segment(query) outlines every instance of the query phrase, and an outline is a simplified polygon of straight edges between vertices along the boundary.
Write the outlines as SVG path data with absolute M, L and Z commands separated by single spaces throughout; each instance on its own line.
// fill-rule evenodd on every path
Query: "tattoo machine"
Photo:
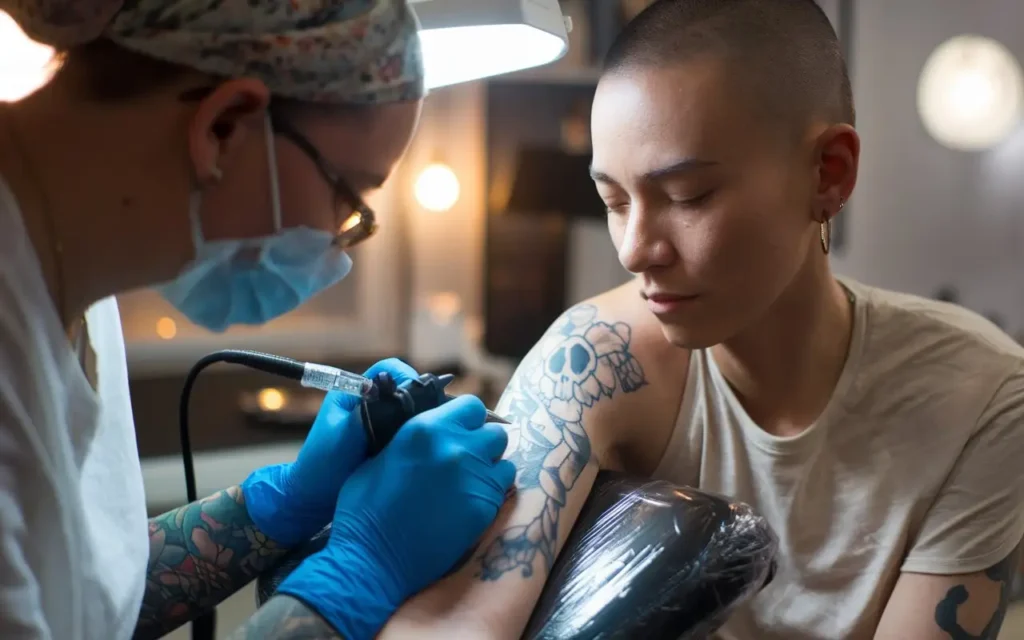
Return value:
M 455 377 L 447 374 L 439 376 L 427 373 L 398 385 L 387 372 L 380 373 L 372 379 L 333 367 L 309 363 L 301 363 L 303 370 L 301 377 L 296 377 L 302 386 L 327 391 L 338 391 L 362 398 L 361 410 L 362 422 L 366 433 L 370 455 L 376 455 L 388 444 L 403 424 L 416 415 L 437 407 L 452 399 L 444 390 Z M 488 409 L 486 422 L 509 423 L 504 419 Z
M 454 398 L 444 390 L 454 377 L 449 375 L 422 374 L 417 378 L 398 384 L 386 373 L 381 373 L 372 379 L 334 367 L 313 363 L 303 362 L 275 355 L 245 350 L 223 350 L 207 355 L 195 364 L 185 380 L 179 410 L 182 452 L 188 498 L 190 502 L 196 499 L 194 471 L 188 425 L 188 405 L 191 389 L 199 373 L 208 366 L 219 362 L 232 363 L 298 381 L 302 386 L 327 392 L 338 391 L 360 398 L 362 423 L 367 437 L 369 455 L 376 455 L 388 444 L 403 424 L 416 415 L 439 406 Z M 507 420 L 488 410 L 487 421 L 508 424 Z

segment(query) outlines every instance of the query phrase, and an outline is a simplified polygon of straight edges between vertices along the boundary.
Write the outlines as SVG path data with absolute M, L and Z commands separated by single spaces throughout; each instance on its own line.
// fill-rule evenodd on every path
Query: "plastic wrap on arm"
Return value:
M 653 640 L 693 640 L 705 637 L 723 624 L 733 610 L 756 593 L 773 578 L 777 538 L 765 520 L 745 505 L 714 495 L 660 481 L 643 480 L 602 471 L 551 574 L 523 638 L 531 640 L 590 640 L 618 638 L 643 638 Z
M 523 638 L 527 640 L 604 640 L 608 639 L 693 640 L 704 638 L 724 623 L 732 611 L 771 581 L 778 540 L 766 522 L 747 506 L 724 498 L 662 481 L 643 480 L 611 472 L 601 472 L 548 579 Z M 292 553 L 273 571 L 258 578 L 257 599 L 260 605 L 272 596 L 278 585 L 305 557 L 322 549 L 329 537 L 329 528 Z

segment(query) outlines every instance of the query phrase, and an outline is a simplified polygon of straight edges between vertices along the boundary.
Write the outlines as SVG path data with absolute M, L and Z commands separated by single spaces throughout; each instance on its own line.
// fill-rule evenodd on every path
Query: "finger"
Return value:
M 508 435 L 505 429 L 499 425 L 489 423 L 476 430 L 471 434 L 467 446 L 483 459 L 489 462 L 497 461 L 501 459 L 508 445 Z
M 336 425 L 346 420 L 354 409 L 358 406 L 360 399 L 348 393 L 337 391 L 330 391 L 325 396 L 318 414 L 315 424 Z
M 507 493 L 513 486 L 517 471 L 516 467 L 510 460 L 500 460 L 494 466 L 491 471 L 492 477 L 499 483 L 501 490 Z
M 420 420 L 430 423 L 443 423 L 459 429 L 468 430 L 476 430 L 483 426 L 486 416 L 486 408 L 480 399 L 471 395 L 461 395 L 435 408 L 420 414 L 415 420 Z
M 373 378 L 380 373 L 384 372 L 389 373 L 395 383 L 399 385 L 406 381 L 418 378 L 419 374 L 408 364 L 397 358 L 389 358 L 378 362 L 371 366 L 363 375 L 368 378 Z

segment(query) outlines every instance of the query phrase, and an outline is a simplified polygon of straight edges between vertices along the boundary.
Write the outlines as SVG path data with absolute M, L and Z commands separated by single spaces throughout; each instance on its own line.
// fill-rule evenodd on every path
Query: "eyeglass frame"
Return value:
M 338 230 L 335 234 L 334 245 L 343 250 L 348 249 L 367 240 L 374 235 L 379 229 L 375 213 L 306 136 L 300 132 L 276 109 L 272 98 L 268 111 L 272 130 L 291 142 L 311 160 L 321 175 L 330 186 L 334 194 L 334 207 L 336 218 L 343 207 L 351 211 L 338 223 Z M 211 92 L 212 88 L 204 87 L 185 92 L 180 96 L 182 100 L 189 101 L 201 100 Z M 349 222 L 355 217 L 358 221 L 349 227 Z

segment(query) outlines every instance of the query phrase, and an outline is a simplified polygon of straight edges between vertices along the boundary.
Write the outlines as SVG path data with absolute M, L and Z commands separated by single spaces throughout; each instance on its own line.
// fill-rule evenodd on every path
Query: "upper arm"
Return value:
M 1020 544 L 1024 536 L 1024 474 L 1020 474 L 1019 462 L 1024 456 L 1024 374 L 1014 374 L 1003 385 L 982 416 L 979 429 L 968 442 L 917 531 L 902 567 L 902 573 L 883 614 L 876 639 L 911 638 L 996 639 L 1005 612 L 1013 575 L 1019 565 Z
M 900 577 L 887 605 L 874 640 L 901 640 L 908 637 L 917 640 L 997 640 L 1007 610 L 1013 579 L 1020 565 L 1021 550 L 1019 545 L 1011 554 L 984 571 L 959 575 L 934 575 L 905 573 Z
M 649 383 L 633 343 L 633 327 L 590 303 L 574 307 L 560 317 L 520 364 L 495 410 L 508 419 L 509 444 L 504 457 L 517 464 L 516 492 L 501 511 L 471 560 L 460 570 L 408 602 L 385 627 L 382 638 L 449 636 L 491 638 L 519 638 L 541 593 L 548 574 L 591 489 L 599 467 L 595 452 L 605 448 L 615 418 L 636 410 Z

